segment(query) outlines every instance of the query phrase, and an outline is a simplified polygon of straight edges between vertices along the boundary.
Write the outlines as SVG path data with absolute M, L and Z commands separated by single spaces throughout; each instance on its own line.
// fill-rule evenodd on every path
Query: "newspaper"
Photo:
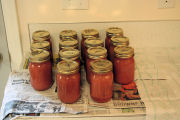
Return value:
M 87 101 L 85 97 L 81 96 L 81 97 L 76 103 L 72 104 L 64 104 L 58 99 L 56 91 L 56 86 L 55 84 L 49 89 L 45 91 L 35 91 L 32 87 L 30 83 L 30 76 L 28 71 L 22 71 L 18 72 L 12 72 L 9 77 L 9 79 L 6 86 L 4 97 L 1 109 L 1 114 L 0 119 L 2 119 L 10 113 L 24 114 L 35 113 L 58 113 L 65 112 L 73 114 L 75 114 L 87 112 Z
M 81 97 L 76 103 L 72 104 L 64 104 L 58 99 L 56 91 L 56 86 L 55 81 L 51 88 L 45 91 L 36 91 L 31 87 L 30 80 L 30 76 L 28 71 L 27 70 L 25 71 L 13 72 L 10 74 L 8 82 L 5 90 L 5 94 L 1 110 L 1 119 L 11 113 L 10 117 L 15 117 L 19 115 L 23 115 L 27 116 L 32 115 L 39 116 L 43 115 L 43 113 L 47 114 L 48 113 L 67 113 L 76 114 L 85 113 L 83 114 L 87 116 L 92 115 L 93 112 L 95 116 L 104 116 L 104 113 L 108 113 L 107 116 L 120 115 L 135 115 L 139 114 L 140 115 L 145 114 L 146 110 L 145 106 L 143 101 L 140 100 L 140 96 L 138 94 L 138 100 L 124 101 L 122 101 L 120 97 L 114 97 L 117 96 L 121 96 L 122 94 L 121 87 L 120 85 L 115 83 L 114 85 L 114 89 L 113 94 L 114 96 L 110 102 L 106 103 L 97 103 L 92 100 L 90 96 L 89 88 L 90 88 L 88 83 L 86 79 L 86 74 L 84 68 L 84 66 L 81 66 Z M 56 74 L 56 70 L 52 73 Z M 101 112 L 102 110 L 107 112 Z M 37 114 L 32 114 L 32 113 L 36 113 Z M 136 91 L 137 93 L 137 88 Z

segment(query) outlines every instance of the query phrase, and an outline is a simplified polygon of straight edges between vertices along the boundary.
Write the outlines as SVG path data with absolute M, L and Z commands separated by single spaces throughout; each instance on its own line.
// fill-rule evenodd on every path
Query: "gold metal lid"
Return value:
M 59 47 L 62 48 L 70 47 L 74 48 L 78 47 L 78 41 L 75 39 L 71 38 L 67 40 L 60 40 L 59 43 Z
M 50 51 L 50 43 L 46 41 L 42 41 L 44 42 L 40 42 L 32 43 L 31 46 L 31 50 L 36 49 L 43 49 L 48 51 L 49 49 Z
M 111 71 L 112 71 L 112 62 L 108 60 L 103 59 L 100 59 L 93 61 L 89 64 L 91 65 L 91 70 L 96 73 L 105 73 Z
M 106 30 L 107 36 L 123 36 L 123 30 L 121 28 L 115 27 L 111 27 Z
M 72 48 L 65 48 L 61 50 L 60 49 L 59 55 L 62 60 L 75 60 L 79 58 L 80 56 L 80 51 L 76 49 Z
M 94 47 L 103 46 L 104 45 L 104 41 L 100 39 L 96 38 L 97 39 L 86 39 L 84 44 L 85 44 L 86 49 L 87 48 Z
M 95 29 L 86 29 L 82 31 L 82 35 L 84 38 L 88 38 L 93 36 L 97 38 L 99 37 L 99 32 Z
M 58 72 L 62 74 L 71 74 L 75 73 L 79 71 L 79 66 L 78 62 L 74 61 L 62 61 L 58 63 L 57 66 Z
M 60 39 L 62 39 L 71 37 L 75 39 L 77 39 L 77 32 L 73 30 L 64 30 L 60 32 Z
M 30 57 L 30 61 L 32 62 L 39 63 L 47 61 L 50 59 L 50 53 L 48 51 L 40 49 L 33 49 L 35 50 L 31 51 Z
M 111 44 L 114 46 L 128 46 L 129 44 L 129 38 L 125 37 L 121 37 L 113 36 L 111 39 Z
M 34 32 L 33 31 L 32 38 L 33 40 L 40 41 L 45 41 L 49 39 L 50 37 L 50 33 L 47 31 L 43 30 L 39 30 Z
M 105 58 L 107 57 L 107 49 L 103 47 L 99 46 L 100 47 L 92 47 L 87 49 L 88 57 L 92 59 L 96 59 Z
M 134 56 L 134 49 L 132 47 L 126 46 L 122 47 L 118 46 L 119 47 L 115 47 L 114 50 L 115 56 L 119 58 L 130 58 L 130 57 Z

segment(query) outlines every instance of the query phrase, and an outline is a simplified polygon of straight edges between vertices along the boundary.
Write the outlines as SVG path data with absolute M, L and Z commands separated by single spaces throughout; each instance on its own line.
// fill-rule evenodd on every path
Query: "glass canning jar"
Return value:
M 61 49 L 59 53 L 60 61 L 64 60 L 65 61 L 74 61 L 78 62 L 78 63 L 80 67 L 80 51 L 76 49 L 72 48 L 63 48 L 62 51 Z
M 87 50 L 88 48 L 101 46 L 102 48 L 104 45 L 104 41 L 102 40 L 97 38 L 93 39 L 91 38 L 87 38 L 89 39 L 86 39 L 84 43 L 85 45 L 85 47 L 83 51 L 84 57 L 86 61 L 87 55 Z
M 33 42 L 37 42 L 48 41 L 50 43 L 50 47 L 52 51 L 52 46 L 50 33 L 47 31 L 43 30 L 39 30 L 34 32 L 33 32 L 32 36 Z
M 73 48 L 78 49 L 78 41 L 76 39 L 72 38 L 69 38 L 65 40 L 60 40 L 59 43 L 59 51 L 63 49 L 64 48 Z
M 134 81 L 134 72 L 135 68 L 134 53 L 134 49 L 131 47 L 128 46 L 124 47 L 115 47 L 114 50 L 115 57 L 114 58 L 114 67 L 115 81 L 123 85 L 129 84 L 130 83 Z
M 46 41 L 43 41 L 41 42 L 32 43 L 31 46 L 31 51 L 34 51 L 36 49 L 42 49 L 48 51 L 49 51 L 51 59 L 52 61 L 53 59 L 53 57 L 52 52 L 50 48 L 50 43 Z
M 113 36 L 111 39 L 111 43 L 109 51 L 109 54 L 108 52 L 110 60 L 113 62 L 114 54 L 114 48 L 118 46 L 120 47 L 123 46 L 121 47 L 126 46 L 130 45 L 129 44 L 129 38 L 125 37 L 121 37 Z
M 57 94 L 60 100 L 65 103 L 73 103 L 77 101 L 79 99 L 80 95 L 80 79 L 79 66 L 77 62 L 75 61 L 63 61 L 59 62 L 57 66 L 58 72 L 58 74 L 56 76 L 57 90 Z
M 60 39 L 63 39 L 61 40 L 68 38 L 73 38 L 77 40 L 78 40 L 77 33 L 76 31 L 72 30 L 64 30 L 62 31 L 61 31 L 59 35 Z
M 95 60 L 100 59 L 106 59 L 107 55 L 107 51 L 106 48 L 102 47 L 98 46 L 100 47 L 94 47 L 88 48 L 87 52 L 88 56 L 87 54 L 86 65 L 86 78 L 89 83 L 91 83 L 90 78 L 91 72 L 90 63 Z
M 113 36 L 119 36 L 119 37 L 122 37 L 123 36 L 123 30 L 121 28 L 118 28 L 118 27 L 111 27 L 106 30 L 105 46 L 108 52 L 110 47 L 110 41 L 112 36 L 113 37 Z M 108 53 L 109 53 L 109 52 Z
M 84 60 L 85 57 L 83 53 L 84 49 L 85 51 L 85 44 L 84 43 L 86 39 L 91 38 L 99 38 L 99 32 L 95 29 L 86 29 L 84 30 L 83 30 L 81 34 L 82 34 L 81 47 L 81 54 L 84 61 L 85 59 Z
M 90 77 L 91 77 L 90 94 L 93 100 L 100 103 L 108 102 L 112 97 L 113 87 L 113 79 L 112 66 L 112 62 L 111 62 L 107 60 L 99 59 L 100 60 L 96 60 L 92 62 L 91 63 L 91 67 L 92 73 Z
M 41 49 L 37 49 L 33 51 L 30 56 L 30 61 L 29 68 L 30 76 L 30 80 L 31 84 L 34 89 L 39 91 L 48 89 L 49 88 L 50 88 L 53 82 L 52 77 L 52 66 L 50 60 L 49 52 Z

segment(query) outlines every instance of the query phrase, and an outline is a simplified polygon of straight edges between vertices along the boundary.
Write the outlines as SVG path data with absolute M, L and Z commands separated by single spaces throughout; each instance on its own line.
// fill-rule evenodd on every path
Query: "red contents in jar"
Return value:
M 105 46 L 108 51 L 109 51 L 110 47 L 110 43 L 111 37 L 110 36 L 106 36 L 105 42 Z
M 39 91 L 48 89 L 49 88 L 50 88 L 53 82 L 52 77 L 52 66 L 50 61 L 44 61 L 46 62 L 39 63 L 35 63 L 31 62 L 29 65 L 29 69 L 31 78 L 30 81 L 32 86 L 35 90 L 39 90 Z
M 107 102 L 112 98 L 113 84 L 113 74 L 111 70 L 110 72 L 104 73 L 96 73 L 92 72 L 92 73 L 90 77 L 91 77 L 91 81 L 90 92 L 91 96 L 93 99 L 94 100 L 97 102 L 98 102 L 102 103 Z
M 86 78 L 88 82 L 89 84 L 90 82 L 90 77 L 91 73 L 90 62 L 94 60 L 93 59 L 89 59 L 89 57 L 86 61 L 86 71 L 87 75 L 86 73 Z
M 78 71 L 77 73 L 66 75 L 67 74 L 62 74 L 58 73 L 56 80 L 57 78 L 57 93 L 60 100 L 65 103 L 73 103 L 77 101 L 79 99 L 80 95 L 80 75 Z
M 85 43 L 84 45 L 85 41 L 85 38 L 82 38 L 81 43 L 81 51 L 82 59 L 85 60 L 85 53 L 84 52 L 86 48 L 85 47 Z
M 109 52 L 109 57 L 112 62 L 113 62 L 114 58 L 114 46 L 112 45 L 110 45 Z
M 133 56 L 132 57 L 124 59 L 123 57 L 123 59 L 121 58 L 114 57 L 114 69 L 116 83 L 117 82 L 121 84 L 128 84 L 134 81 L 134 74 L 135 64 Z
M 87 58 L 86 63 L 86 71 L 87 75 L 86 73 L 86 78 L 89 84 L 90 82 L 91 84 L 91 80 L 90 77 L 92 72 L 91 69 L 90 65 L 91 67 L 90 63 L 95 60 L 97 59 L 93 59 Z M 102 59 L 107 59 L 105 58 L 99 58 Z

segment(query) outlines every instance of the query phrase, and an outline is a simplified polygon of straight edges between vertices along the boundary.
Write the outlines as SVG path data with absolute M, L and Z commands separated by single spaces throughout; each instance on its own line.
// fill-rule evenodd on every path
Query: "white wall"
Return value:
M 28 24 L 33 23 L 53 23 L 76 22 L 86 22 L 109 21 L 142 21 L 163 20 L 180 20 L 180 1 L 178 0 L 175 1 L 175 8 L 165 9 L 158 9 L 158 0 L 89 0 L 89 10 L 62 10 L 60 6 L 61 2 L 61 0 L 16 0 L 16 4 L 18 15 L 21 39 L 23 51 L 24 55 L 29 49 L 30 45 L 29 35 Z M 150 25 L 149 23 L 149 26 L 147 25 L 148 28 Z M 133 29 L 131 32 L 132 32 L 133 35 Z M 14 54 L 16 53 L 12 53 L 10 54 Z

